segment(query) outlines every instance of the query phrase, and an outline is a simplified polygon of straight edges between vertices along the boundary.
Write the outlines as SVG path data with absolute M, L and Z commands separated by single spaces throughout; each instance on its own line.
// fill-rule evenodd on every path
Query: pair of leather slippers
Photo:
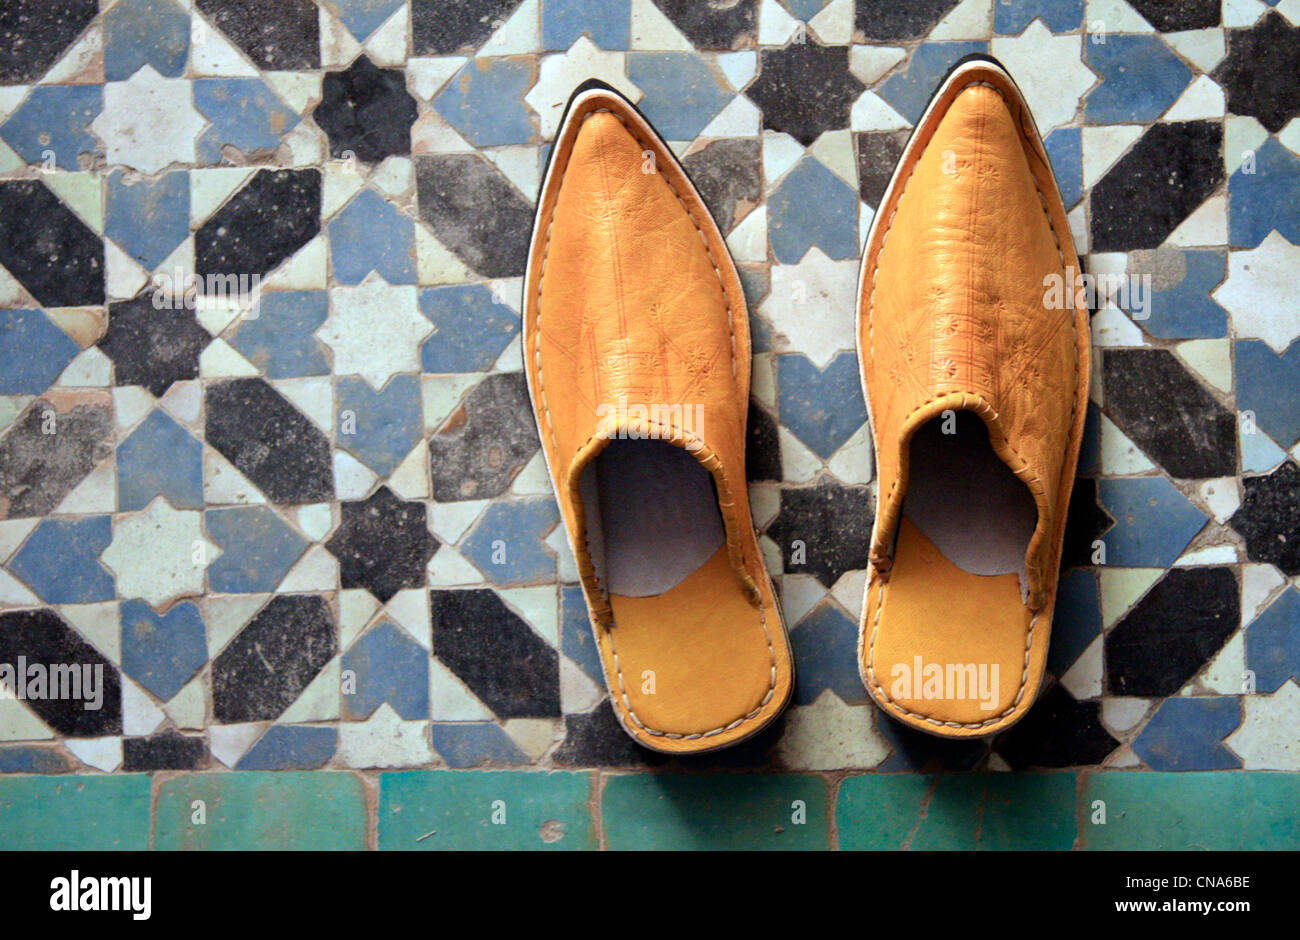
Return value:
M 864 252 L 857 302 L 857 345 L 876 449 L 878 497 L 858 647 L 859 670 L 869 694 L 891 716 L 924 731 L 956 738 L 1005 730 L 1025 714 L 1040 688 L 1047 652 L 1065 519 L 1085 417 L 1089 355 L 1088 314 L 1072 280 L 1076 256 L 1060 196 L 1026 102 L 1005 69 L 988 57 L 971 57 L 950 70 L 914 131 L 876 213 Z M 544 452 L 582 584 L 613 705 L 626 732 L 646 747 L 672 753 L 702 752 L 734 744 L 765 728 L 786 706 L 795 679 L 790 644 L 749 512 L 744 453 L 751 372 L 749 324 L 742 287 L 721 233 L 674 155 L 632 104 L 604 84 L 589 82 L 574 93 L 557 136 L 539 198 L 525 285 L 523 339 L 528 382 Z M 825 532 L 799 535 L 812 556 Z

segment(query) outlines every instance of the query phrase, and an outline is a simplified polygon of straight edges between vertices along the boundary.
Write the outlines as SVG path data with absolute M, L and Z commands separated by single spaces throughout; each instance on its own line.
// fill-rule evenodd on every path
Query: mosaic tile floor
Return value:
M 326 828 L 342 844 L 404 844 L 439 824 L 399 809 L 434 794 L 454 804 L 495 786 L 565 825 L 567 844 L 642 845 L 675 838 L 661 798 L 675 779 L 605 770 L 767 769 L 795 775 L 682 777 L 703 803 L 806 799 L 813 845 L 924 844 L 913 823 L 944 801 L 967 822 L 993 790 L 1029 794 L 1011 804 L 1052 845 L 1075 845 L 1076 802 L 1098 786 L 1177 814 L 1224 800 L 1258 802 L 1259 815 L 1181 822 L 1189 840 L 1300 845 L 1295 822 L 1261 807 L 1293 804 L 1300 775 L 1163 772 L 1300 770 L 1300 311 L 1300 0 L 746 0 L 720 5 L 671 0 L 7 0 L 0 9 L 0 661 L 103 667 L 102 704 L 0 697 L 0 843 L 78 838 L 42 830 L 43 808 L 75 778 L 90 832 L 134 846 L 155 812 L 155 846 L 220 843 L 161 821 L 200 790 L 290 815 L 325 799 L 343 816 Z M 853 655 L 874 501 L 872 455 L 851 337 L 859 246 L 909 129 L 947 65 L 972 50 L 995 54 L 1021 83 L 1046 139 L 1087 272 L 1131 276 L 1148 290 L 1097 302 L 1092 403 L 1052 643 L 1050 687 L 1026 720 L 994 741 L 942 742 L 901 729 L 867 701 Z M 756 339 L 748 460 L 753 505 L 797 653 L 798 687 L 784 720 L 743 747 L 694 761 L 668 760 L 633 746 L 612 717 L 526 399 L 518 342 L 521 278 L 539 173 L 570 89 L 595 75 L 628 94 L 679 152 L 724 230 L 746 283 Z M 1029 770 L 992 777 L 842 776 L 839 771 Z M 449 773 L 478 767 L 565 770 L 565 774 Z M 255 312 L 222 290 L 260 285 Z M 1149 815 L 1131 840 L 1170 839 Z M 856 813 L 875 804 L 898 812 L 858 825 Z

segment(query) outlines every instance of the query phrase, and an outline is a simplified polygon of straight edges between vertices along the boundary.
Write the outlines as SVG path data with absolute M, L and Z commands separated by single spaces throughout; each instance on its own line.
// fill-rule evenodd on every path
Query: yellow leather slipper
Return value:
M 1047 654 L 1065 520 L 1083 428 L 1088 393 L 1089 320 L 1075 276 L 1077 261 L 1065 213 L 1045 152 L 1023 96 L 1001 65 L 985 56 L 960 61 L 938 89 L 914 131 L 874 218 L 863 259 L 858 298 L 858 348 L 879 468 L 878 499 L 859 643 L 860 670 L 868 691 L 886 713 L 920 730 L 951 737 L 981 736 L 1004 730 L 1026 714 L 1040 688 Z
M 720 232 L 673 154 L 632 105 L 605 85 L 591 81 L 574 93 L 557 135 L 539 198 L 525 282 L 523 344 L 529 389 L 548 468 L 577 565 L 615 713 L 628 733 L 645 747 L 672 753 L 702 752 L 734 744 L 761 730 L 781 712 L 792 690 L 793 665 L 785 628 L 760 553 L 749 510 L 744 455 L 751 352 L 746 308 L 740 283 Z

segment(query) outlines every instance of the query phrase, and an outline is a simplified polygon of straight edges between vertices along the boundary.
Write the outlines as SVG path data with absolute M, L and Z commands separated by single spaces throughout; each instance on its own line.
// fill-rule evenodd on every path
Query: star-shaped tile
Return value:
M 1300 318 L 1295 315 L 1294 298 L 1295 271 L 1300 270 L 1300 246 L 1293 245 L 1277 232 L 1273 230 L 1255 249 L 1230 252 L 1228 277 L 1213 293 L 1214 298 L 1231 313 L 1236 336 L 1262 339 L 1280 355 L 1300 336 Z
M 816 42 L 793 43 L 782 49 L 762 49 L 760 74 L 745 92 L 763 111 L 763 128 L 787 133 L 806 146 L 810 146 L 824 131 L 848 128 L 851 106 L 866 87 L 850 70 L 847 47 L 825 47 Z
M 100 556 L 103 564 L 115 573 L 118 597 L 142 598 L 158 610 L 173 598 L 204 593 L 204 570 L 219 550 L 202 535 L 200 512 L 175 510 L 160 496 L 144 512 L 120 518 L 115 523 L 112 541 Z
M 765 532 L 781 549 L 786 573 L 814 574 L 826 588 L 832 587 L 846 571 L 865 569 L 868 563 L 868 546 L 874 515 L 870 491 L 861 487 L 847 487 L 824 480 L 815 487 L 785 488 L 781 494 L 781 510 Z
M 159 398 L 176 382 L 199 377 L 199 357 L 213 338 L 196 321 L 193 309 L 155 309 L 151 295 L 147 292 L 131 300 L 110 304 L 107 330 L 97 345 L 114 363 L 115 384 L 119 386 L 137 385 L 144 387 Z
M 428 529 L 427 514 L 423 502 L 402 500 L 384 485 L 365 500 L 341 503 L 342 522 L 325 546 L 339 561 L 342 588 L 365 588 L 382 602 L 386 603 L 400 590 L 424 584 L 426 564 L 440 545 Z
M 363 53 L 345 71 L 325 73 L 322 89 L 322 99 L 313 112 L 314 119 L 329 137 L 331 155 L 339 159 L 349 152 L 366 163 L 378 163 L 390 155 L 411 153 L 411 127 L 417 116 L 416 100 L 406 91 L 404 72 L 399 69 L 380 69 Z
M 996 37 L 991 44 L 991 53 L 1002 62 L 1013 75 L 1034 76 L 1021 86 L 1037 125 L 1045 135 L 1049 129 L 1070 121 L 1076 114 L 1080 97 L 1096 82 L 1096 76 L 1081 60 L 1082 36 L 1056 36 L 1039 20 L 1034 20 L 1019 37 Z
M 373 275 L 357 287 L 338 287 L 331 291 L 331 314 L 315 335 L 334 350 L 334 372 L 339 375 L 360 374 L 378 392 L 396 372 L 420 372 L 420 343 L 434 327 L 419 311 L 416 286 L 410 285 L 392 285 Z
M 189 80 L 164 78 L 150 65 L 146 65 L 125 82 L 109 82 L 104 87 L 104 111 L 91 123 L 91 129 L 105 142 L 107 163 L 126 166 L 148 174 L 156 173 L 172 163 L 191 164 L 196 162 L 196 138 L 207 123 L 194 104 Z
M 1228 110 L 1234 114 L 1255 116 L 1270 132 L 1277 133 L 1300 111 L 1300 85 L 1294 78 L 1300 71 L 1300 27 L 1292 26 L 1278 12 L 1270 12 L 1249 29 L 1227 31 L 1227 55 L 1212 76 L 1227 92 Z
M 1285 461 L 1266 477 L 1247 477 L 1243 479 L 1244 494 L 1240 508 L 1229 520 L 1229 525 L 1243 536 L 1246 542 L 1247 553 L 1252 561 L 1273 564 L 1290 578 L 1300 573 L 1300 522 L 1300 467 L 1290 461 Z
M 1244 717 L 1239 728 L 1225 739 L 1225 743 L 1242 759 L 1244 767 L 1251 770 L 1258 769 L 1300 771 L 1300 742 L 1295 733 L 1296 717 L 1300 712 L 1300 686 L 1290 680 L 1271 695 L 1248 695 L 1243 697 Z
M 771 291 L 759 307 L 759 312 L 767 318 L 774 330 L 788 341 L 786 348 L 803 353 L 820 369 L 824 369 L 840 350 L 852 348 L 854 331 L 854 304 L 856 296 L 858 265 L 857 260 L 832 261 L 814 245 L 797 265 L 773 264 Z
M 572 44 L 567 52 L 545 56 L 541 61 L 538 80 L 523 100 L 538 113 L 541 134 L 544 139 L 551 139 L 557 130 L 566 103 L 573 90 L 585 79 L 594 78 L 606 82 L 634 102 L 642 97 L 642 91 L 628 79 L 625 70 L 625 53 L 602 51 L 584 35 Z

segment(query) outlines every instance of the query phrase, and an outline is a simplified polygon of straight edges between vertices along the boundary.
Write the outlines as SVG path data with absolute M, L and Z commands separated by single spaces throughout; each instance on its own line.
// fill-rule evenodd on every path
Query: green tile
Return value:
M 0 850 L 142 850 L 148 848 L 149 826 L 150 780 L 147 774 L 107 776 L 0 777 Z
M 1087 780 L 1080 814 L 1085 849 L 1230 849 L 1300 850 L 1300 774 L 1231 771 L 1187 773 L 1117 772 L 1092 773 Z M 1105 824 L 1096 823 L 1101 807 L 1094 805 L 1098 800 L 1104 804 Z
M 820 777 L 805 775 L 697 775 L 632 774 L 611 776 L 606 780 L 601 801 L 605 839 L 609 849 L 825 849 L 828 843 L 826 785 Z
M 848 778 L 841 783 L 837 804 L 838 847 L 847 850 L 892 849 L 907 847 L 914 850 L 1069 850 L 1075 841 L 1075 779 L 1072 773 L 1027 774 L 1015 773 L 964 773 L 930 777 L 911 774 L 875 774 Z
M 407 771 L 381 774 L 377 845 L 384 850 L 490 849 L 495 850 L 565 849 L 595 849 L 597 842 L 589 805 L 591 779 L 588 773 L 511 771 Z
M 336 771 L 296 772 L 277 771 L 193 774 L 167 780 L 161 787 L 155 813 L 154 848 L 166 850 L 187 849 L 231 850 L 236 849 L 340 850 L 365 848 L 367 815 L 361 781 L 353 774 Z M 194 817 L 201 807 L 206 820 L 199 824 Z

